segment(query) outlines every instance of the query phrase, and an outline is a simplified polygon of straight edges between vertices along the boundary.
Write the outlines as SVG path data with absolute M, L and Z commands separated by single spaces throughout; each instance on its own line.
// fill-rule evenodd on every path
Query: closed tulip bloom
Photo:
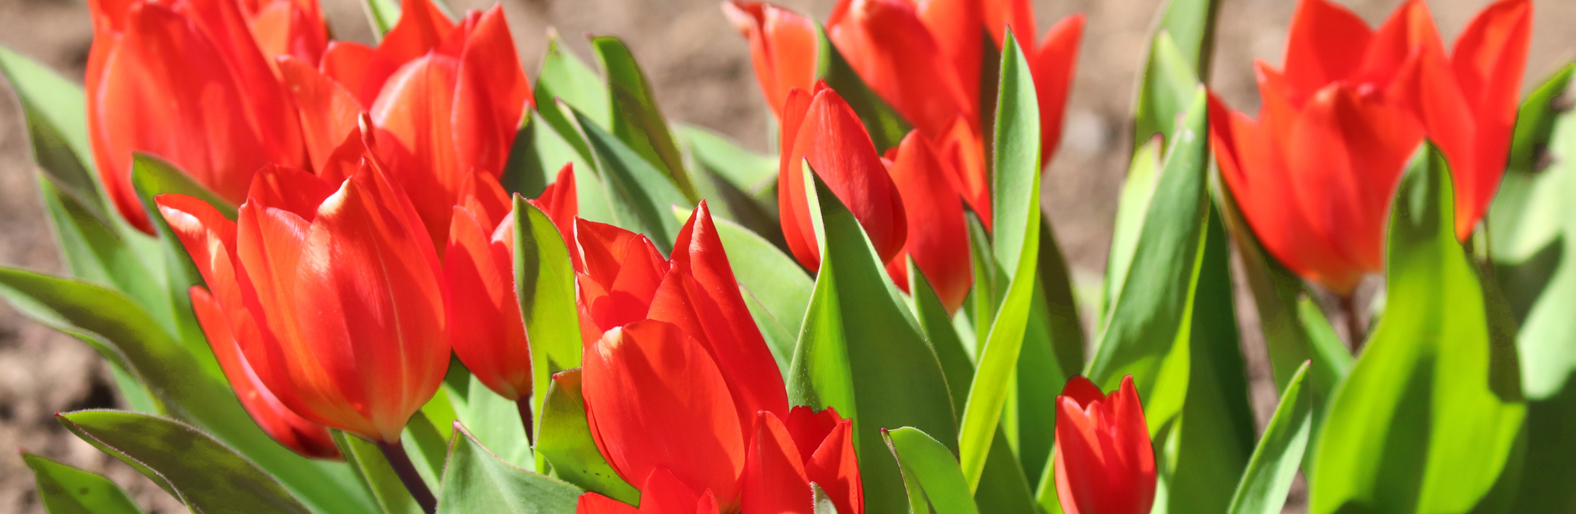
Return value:
M 819 38 L 815 22 L 792 11 L 762 2 L 727 1 L 723 5 L 724 13 L 749 43 L 754 69 L 769 107 L 780 117 L 790 90 L 794 88 L 809 90 L 818 78 Z
M 432 396 L 447 370 L 450 348 L 445 334 L 442 273 L 436 253 L 414 208 L 371 152 L 341 152 L 355 171 L 340 183 L 326 180 L 298 168 L 271 165 L 260 172 L 234 223 L 204 202 L 178 194 L 156 197 L 160 211 L 197 265 L 245 360 L 262 386 L 290 410 L 310 421 L 384 443 L 397 442 L 408 418 Z M 354 134 L 346 143 L 346 149 L 364 148 Z
M 704 201 L 680 233 L 671 260 L 664 260 L 648 239 L 615 227 L 579 220 L 576 231 L 585 267 L 579 275 L 582 313 L 587 332 L 583 384 L 588 422 L 599 451 L 627 482 L 641 485 L 640 509 L 591 493 L 581 497 L 580 513 L 625 512 L 810 512 L 811 482 L 816 482 L 856 513 L 862 508 L 852 446 L 851 423 L 832 412 L 789 411 L 783 380 L 743 300 Z M 796 487 L 800 494 L 780 494 L 783 487 Z
M 514 213 L 509 198 L 498 183 L 488 175 L 478 174 L 459 204 L 455 206 L 448 247 L 443 264 L 449 295 L 446 299 L 448 335 L 456 355 L 477 378 L 491 390 L 512 401 L 530 397 L 533 385 L 531 352 L 516 293 L 514 269 Z M 567 237 L 577 210 L 573 172 L 570 165 L 566 165 L 538 199 L 530 201 L 550 217 Z
M 818 269 L 820 261 L 819 247 L 811 220 L 806 190 L 815 186 L 805 182 L 801 167 L 807 162 L 815 173 L 848 208 L 864 229 L 882 260 L 887 262 L 903 248 L 907 232 L 903 202 L 867 131 L 846 101 L 821 81 L 810 91 L 792 89 L 785 104 L 781 135 L 782 149 L 779 172 L 779 205 L 782 228 L 790 250 L 800 263 L 811 270 Z
M 1055 433 L 1055 478 L 1058 497 L 1063 510 L 1068 514 L 1145 514 L 1150 512 L 1155 493 L 1156 477 L 1154 454 L 1141 404 L 1130 376 L 1124 378 L 1119 389 L 1104 397 L 1098 387 L 1083 377 L 1075 376 L 1057 399 L 1057 415 Z
M 376 153 L 387 163 L 409 163 L 391 166 L 392 179 L 403 185 L 429 231 L 435 246 L 444 252 L 453 209 L 474 172 L 498 179 L 531 97 L 530 85 L 523 72 L 501 7 L 470 12 L 456 25 L 428 0 L 404 0 L 399 21 L 376 48 L 339 40 L 330 44 L 317 67 L 299 59 L 283 58 L 279 69 L 302 107 L 301 124 L 314 170 L 323 167 L 344 135 L 357 125 L 359 113 L 367 113 L 378 135 Z
M 918 131 L 913 131 L 904 138 L 900 145 L 889 151 L 892 177 L 902 197 L 910 230 L 903 250 L 887 263 L 887 270 L 899 287 L 908 292 L 909 285 L 907 257 L 911 256 L 925 276 L 948 312 L 957 312 L 974 282 L 969 239 L 962 203 L 947 181 L 943 165 L 930 144 Z
M 222 308 L 204 286 L 192 286 L 190 294 L 197 319 L 220 365 L 239 400 L 255 422 L 271 437 L 282 445 L 306 457 L 325 459 L 339 459 L 340 454 L 326 427 L 308 420 L 285 407 L 261 382 L 242 354 Z M 171 198 L 177 202 L 190 202 L 189 197 Z
M 1304 0 L 1299 4 L 1289 32 L 1284 71 L 1258 62 L 1258 84 L 1263 103 L 1257 121 L 1211 98 L 1211 138 L 1225 180 L 1252 229 L 1269 252 L 1296 273 L 1345 297 L 1365 274 L 1383 270 L 1383 231 L 1390 200 L 1405 163 L 1425 137 L 1438 145 L 1451 165 L 1456 191 L 1456 234 L 1465 239 L 1486 211 L 1505 167 L 1528 48 L 1532 6 L 1529 0 L 1500 0 L 1478 13 L 1447 53 L 1422 0 L 1408 1 L 1375 31 L 1347 9 L 1323 0 Z
M 128 223 L 151 235 L 152 226 L 131 184 L 132 152 L 148 153 L 165 159 L 226 200 L 237 203 L 245 199 L 254 173 L 267 163 L 303 164 L 305 155 L 294 102 L 275 76 L 258 37 L 304 48 L 322 27 L 312 0 L 281 9 L 312 12 L 294 15 L 291 28 L 274 29 L 268 20 L 252 25 L 269 33 L 253 34 L 247 19 L 253 13 L 232 0 L 195 0 L 179 2 L 151 2 L 136 0 L 94 0 L 89 2 L 95 31 L 85 76 L 88 135 L 98 173 L 112 202 Z

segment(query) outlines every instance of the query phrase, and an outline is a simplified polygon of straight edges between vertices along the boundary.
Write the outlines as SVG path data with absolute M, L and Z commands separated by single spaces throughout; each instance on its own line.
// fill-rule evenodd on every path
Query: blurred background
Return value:
M 652 80 L 662 110 L 670 120 L 707 126 L 759 151 L 766 148 L 767 111 L 751 68 L 746 44 L 722 14 L 717 0 L 502 0 L 527 73 L 534 79 L 550 27 L 556 28 L 583 59 L 595 63 L 582 34 L 614 35 L 625 39 Z M 1103 274 L 1116 205 L 1130 147 L 1128 123 L 1134 80 L 1145 55 L 1148 31 L 1164 0 L 1034 0 L 1039 27 L 1044 30 L 1063 17 L 1080 11 L 1088 17 L 1061 147 L 1043 181 L 1042 201 L 1076 276 L 1096 280 Z M 118 401 L 105 366 L 87 345 L 27 320 L 0 302 L 0 448 L 27 450 L 112 477 L 151 512 L 176 513 L 185 509 L 137 472 L 67 433 L 52 417 L 56 411 L 115 407 Z M 22 114 L 9 85 L 0 80 L 0 265 L 57 273 L 63 270 L 42 206 Z M 1210 85 L 1234 107 L 1253 113 L 1259 103 L 1251 67 L 1256 58 L 1280 66 L 1286 29 L 1296 0 L 1223 0 Z M 93 34 L 85 3 L 80 0 L 0 0 L 0 43 L 47 65 L 80 82 Z M 1576 0 L 1535 0 L 1535 23 L 1524 91 L 1576 56 Z M 1238 310 L 1259 424 L 1265 423 L 1276 401 L 1251 299 L 1239 287 Z M 0 513 L 43 513 L 31 473 L 15 453 L 0 455 Z M 334 37 L 370 43 L 371 33 L 358 0 L 320 0 Z M 1487 0 L 1428 0 L 1447 45 Z M 1372 24 L 1377 24 L 1402 0 L 1336 0 L 1356 10 Z M 837 0 L 777 0 L 781 4 L 824 21 Z M 493 0 L 448 0 L 455 10 L 487 7 Z M 1296 489 L 1286 512 L 1302 512 L 1305 499 Z

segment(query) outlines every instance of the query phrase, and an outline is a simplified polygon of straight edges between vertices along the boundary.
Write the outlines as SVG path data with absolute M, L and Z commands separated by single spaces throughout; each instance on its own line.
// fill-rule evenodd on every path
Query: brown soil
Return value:
M 651 77 L 663 110 L 671 119 L 711 127 L 756 148 L 765 148 L 765 109 L 750 68 L 746 46 L 719 11 L 717 0 L 507 0 L 505 6 L 526 67 L 534 73 L 544 48 L 546 27 L 555 26 L 581 55 L 590 55 L 581 34 L 591 32 L 624 37 Z M 1073 11 L 1087 13 L 1088 21 L 1062 148 L 1045 178 L 1044 203 L 1076 274 L 1092 278 L 1102 274 L 1129 142 L 1126 135 L 1133 81 L 1146 49 L 1146 35 L 1161 0 L 1037 0 L 1041 30 Z M 142 505 L 158 512 L 180 512 L 180 505 L 135 471 L 71 436 L 52 419 L 53 412 L 116 405 L 117 400 L 98 356 L 82 343 L 25 320 L 11 308 L 0 303 L 0 447 L 25 449 L 86 469 L 103 472 L 125 486 Z M 42 208 L 21 114 L 6 85 L 0 85 L 0 264 L 50 272 L 63 270 Z M 1252 110 L 1258 101 L 1250 67 L 1256 57 L 1277 64 L 1294 0 L 1225 0 L 1212 82 L 1232 106 Z M 46 63 L 70 77 L 81 78 L 92 34 L 84 2 L 69 0 L 0 0 L 0 43 Z M 1576 56 L 1576 42 L 1567 28 L 1576 23 L 1576 1 L 1537 0 L 1529 84 Z M 1247 296 L 1239 294 L 1244 353 L 1249 357 L 1256 409 L 1262 424 L 1275 403 L 1254 310 Z M 30 473 L 19 457 L 0 456 L 0 512 L 43 513 Z M 371 36 L 356 0 L 328 0 L 323 7 L 339 38 L 365 41 Z M 1431 0 L 1444 35 L 1454 35 L 1486 0 Z M 1346 0 L 1373 23 L 1381 19 L 1400 0 Z M 824 20 L 835 0 L 794 0 L 780 2 Z M 452 1 L 456 9 L 485 7 L 489 0 Z M 1300 512 L 1302 499 L 1297 495 L 1287 510 Z

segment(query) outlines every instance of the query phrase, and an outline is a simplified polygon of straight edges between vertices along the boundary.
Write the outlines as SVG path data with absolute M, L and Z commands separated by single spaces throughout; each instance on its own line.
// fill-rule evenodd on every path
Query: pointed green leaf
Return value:
M 557 31 L 550 28 L 547 35 L 548 45 L 538 80 L 534 89 L 536 104 L 544 117 L 562 132 L 567 134 L 576 132 L 567 124 L 571 121 L 558 112 L 549 112 L 557 99 L 561 100 L 591 118 L 597 125 L 606 129 L 612 127 L 610 96 L 601 78 L 567 47 Z M 581 151 L 589 159 L 589 148 L 582 147 Z
M 738 189 L 750 195 L 762 195 L 773 191 L 776 187 L 779 162 L 774 156 L 761 155 L 744 148 L 736 142 L 723 135 L 703 127 L 692 125 L 679 125 L 678 132 L 692 153 L 699 162 Z M 775 202 L 775 195 L 769 199 Z
M 847 208 L 806 168 L 805 182 L 818 184 L 816 188 L 807 188 L 810 204 L 820 208 L 811 215 L 819 219 L 823 258 L 787 382 L 790 404 L 823 409 L 833 406 L 844 417 L 853 418 L 867 513 L 879 514 L 905 511 L 902 476 L 880 438 L 881 427 L 915 426 L 948 442 L 956 441 L 956 422 L 941 365 L 912 320 L 863 230 Z
M 1133 157 L 1119 198 L 1110 251 L 1108 258 L 1106 287 L 1103 292 L 1105 305 L 1116 300 L 1123 286 L 1133 259 L 1145 217 L 1161 171 L 1163 141 L 1156 136 L 1139 146 Z
M 57 419 L 69 430 L 85 441 L 132 466 L 196 512 L 221 513 L 252 513 L 309 512 L 272 477 L 233 450 L 194 427 L 167 418 L 117 411 L 80 411 L 57 415 Z
M 925 504 L 913 506 L 913 512 L 931 512 L 965 514 L 978 512 L 965 478 L 950 450 L 922 431 L 911 427 L 903 427 L 892 430 L 882 430 L 887 446 L 900 465 L 905 478 L 918 485 L 921 491 L 918 495 L 924 498 Z M 910 497 L 916 496 L 911 490 Z
M 149 307 L 149 311 L 171 331 L 206 371 L 219 380 L 223 380 L 223 374 L 192 311 L 189 293 L 190 286 L 204 283 L 202 278 L 180 241 L 173 233 L 154 202 L 156 196 L 164 194 L 180 194 L 197 198 L 213 206 L 227 218 L 234 219 L 237 211 L 235 207 L 192 179 L 182 171 L 166 161 L 147 154 L 134 153 L 132 159 L 132 185 L 159 237 L 167 289 L 163 306 Z
M 573 486 L 549 477 L 515 467 L 493 455 L 460 427 L 456 427 L 439 495 L 438 512 L 462 514 L 481 513 L 556 514 L 574 512 L 581 491 Z
M 1232 500 L 1229 514 L 1276 514 L 1281 513 L 1308 444 L 1312 425 L 1312 390 L 1303 384 L 1310 364 L 1305 363 L 1288 383 L 1284 393 L 1257 446 Z
M 682 224 L 669 214 L 674 204 L 688 209 L 694 206 L 675 186 L 669 179 L 625 144 L 594 123 L 582 113 L 575 109 L 576 124 L 582 136 L 590 143 L 602 181 L 613 210 L 614 224 L 626 229 L 647 235 L 661 251 L 668 252 Z
M 37 484 L 38 493 L 48 514 L 142 514 L 143 512 L 121 488 L 103 476 L 74 468 L 33 454 L 23 453 L 22 458 L 33 471 Z
M 98 183 L 90 147 L 84 94 L 81 87 L 61 77 L 43 65 L 16 53 L 8 47 L 0 46 L 0 70 L 10 82 L 22 105 L 36 162 L 62 191 L 74 198 L 92 216 L 106 222 L 115 215 Z
M 551 376 L 561 370 L 579 367 L 582 345 L 575 291 L 576 280 L 569 252 L 561 232 L 546 214 L 517 194 L 513 199 L 514 231 L 514 274 L 518 299 L 532 354 L 533 392 L 534 413 L 542 413 Z M 540 458 L 536 469 L 543 471 Z M 510 458 L 519 453 L 505 453 Z
M 1426 143 L 1414 158 L 1398 187 L 1388 231 L 1386 308 L 1355 367 L 1334 394 L 1316 449 L 1309 512 L 1465 512 L 1478 507 L 1496 486 L 1522 430 L 1525 407 L 1514 347 L 1492 343 L 1482 289 L 1472 263 L 1454 235 L 1453 193 L 1448 166 L 1438 148 Z
M 581 390 L 581 374 L 580 367 L 555 374 L 547 394 L 547 402 L 541 417 L 541 430 L 536 450 L 551 464 L 556 477 L 582 488 L 632 505 L 639 503 L 640 493 L 617 474 L 601 454 L 590 431 Z
M 591 43 L 600 59 L 607 76 L 612 133 L 668 178 L 692 204 L 700 200 L 691 178 L 684 166 L 678 147 L 658 106 L 649 81 L 626 45 L 616 37 L 593 37 Z
M 1186 110 L 1191 90 L 1200 77 L 1209 77 L 1216 19 L 1220 3 L 1216 0 L 1169 0 L 1152 37 L 1152 43 L 1143 74 L 1139 80 L 1138 97 L 1136 101 L 1135 141 L 1145 141 L 1157 132 L 1165 134 L 1168 140 L 1173 136 L 1171 124 Z

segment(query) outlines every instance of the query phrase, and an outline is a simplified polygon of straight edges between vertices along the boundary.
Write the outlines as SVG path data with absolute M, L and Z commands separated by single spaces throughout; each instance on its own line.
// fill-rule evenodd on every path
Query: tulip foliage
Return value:
M 580 60 L 551 30 L 540 70 L 528 78 L 501 7 L 454 16 L 430 0 L 366 0 L 377 44 L 331 40 L 316 0 L 91 1 L 95 38 L 82 87 L 3 47 L 0 62 L 26 113 L 44 201 L 68 272 L 61 276 L 0 267 L 0 294 L 21 312 L 98 350 L 114 378 L 122 409 L 59 413 L 61 425 L 90 444 L 134 466 L 195 512 L 432 513 L 1275 513 L 1303 475 L 1309 512 L 1569 512 L 1575 503 L 1576 335 L 1576 271 L 1563 260 L 1576 251 L 1576 116 L 1565 109 L 1572 64 L 1520 97 L 1534 5 L 1528 0 L 1489 3 L 1447 50 L 1423 1 L 1409 0 L 1376 29 L 1331 0 L 1298 0 L 1281 67 L 1258 63 L 1259 114 L 1237 112 L 1208 88 L 1217 0 L 1170 0 L 1163 9 L 1136 89 L 1133 148 L 1103 279 L 1074 280 L 1041 201 L 1042 171 L 1054 157 L 1085 22 L 1075 15 L 1039 32 L 1028 0 L 840 0 L 824 22 L 770 3 L 727 1 L 721 12 L 742 34 L 771 119 L 772 154 L 757 153 L 710 129 L 669 122 L 645 73 L 621 39 L 591 36 L 597 65 Z M 25 452 L 48 512 L 136 513 L 140 508 L 109 479 Z M 1251 404 L 1242 329 L 1261 331 L 1278 405 L 1260 428 Z M 1237 284 L 1250 291 L 1259 325 L 1238 326 Z

